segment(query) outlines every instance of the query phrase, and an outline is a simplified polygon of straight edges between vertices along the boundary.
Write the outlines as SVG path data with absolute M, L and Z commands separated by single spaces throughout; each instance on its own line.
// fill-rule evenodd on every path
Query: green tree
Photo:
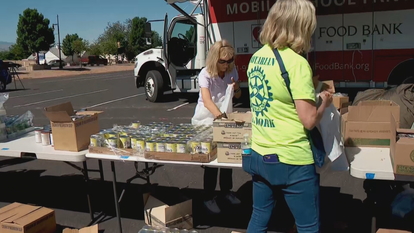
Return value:
M 27 58 L 30 54 L 25 51 L 22 47 L 17 44 L 13 44 L 15 45 L 10 46 L 9 50 L 5 51 L 0 51 L 0 60 L 21 60 Z
M 9 52 L 11 55 L 11 60 L 20 60 L 25 59 L 31 55 L 32 54 L 27 51 L 28 50 L 24 50 L 22 46 L 18 44 L 14 44 L 9 48 Z
M 101 45 L 97 42 L 95 42 L 90 44 L 88 49 L 87 50 L 89 51 L 90 55 L 96 55 L 98 56 L 103 54 L 102 51 Z
M 78 34 L 74 33 L 76 34 L 67 34 L 63 40 L 62 43 L 62 52 L 67 56 L 72 56 L 72 61 L 74 60 L 73 57 L 73 56 L 75 53 L 75 51 L 73 47 L 73 42 L 80 39 L 82 40 L 83 39 L 79 37 Z
M 118 21 L 114 23 L 108 23 L 107 27 L 106 27 L 104 32 L 98 39 L 99 44 L 102 46 L 102 52 L 106 54 L 115 55 L 119 54 L 118 53 L 118 42 L 123 45 L 127 40 L 127 29 L 126 25 Z
M 81 56 L 82 53 L 87 50 L 88 46 L 88 42 L 80 38 L 72 42 L 72 46 L 74 53 L 78 55 L 79 56 Z
M 17 27 L 17 43 L 23 49 L 29 53 L 35 53 L 38 55 L 39 51 L 48 51 L 55 42 L 53 28 L 49 27 L 50 21 L 35 9 L 28 8 L 22 12 L 24 13 L 19 15 L 19 19 Z M 37 59 L 37 63 L 39 63 L 39 59 Z
M 158 32 L 154 31 L 152 33 L 152 47 L 155 47 L 162 46 L 162 44 L 163 42 L 161 37 Z

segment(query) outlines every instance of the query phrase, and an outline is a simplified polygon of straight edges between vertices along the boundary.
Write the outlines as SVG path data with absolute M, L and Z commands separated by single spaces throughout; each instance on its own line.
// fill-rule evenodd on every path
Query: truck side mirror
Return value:
M 151 38 L 152 36 L 152 34 L 151 23 L 146 22 L 145 25 L 145 37 L 147 38 Z

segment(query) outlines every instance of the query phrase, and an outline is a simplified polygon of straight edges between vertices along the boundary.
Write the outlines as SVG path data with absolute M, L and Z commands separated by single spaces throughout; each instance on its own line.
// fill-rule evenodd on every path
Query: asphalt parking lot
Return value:
M 8 114 L 22 114 L 30 109 L 35 116 L 34 124 L 38 127 L 49 123 L 41 111 L 45 107 L 70 101 L 76 109 L 85 108 L 104 111 L 99 120 L 102 128 L 109 128 L 115 124 L 123 125 L 139 119 L 143 124 L 155 121 L 166 121 L 176 123 L 189 123 L 195 107 L 197 96 L 168 95 L 162 103 L 151 103 L 146 100 L 142 89 L 135 89 L 132 71 L 106 74 L 86 75 L 71 77 L 23 80 L 26 90 L 13 90 L 13 83 L 8 86 L 10 97 L 5 106 Z M 246 229 L 251 211 L 251 183 L 248 176 L 240 169 L 233 169 L 234 190 L 243 203 L 237 207 L 223 206 L 223 212 L 219 215 L 208 215 L 201 205 L 200 196 L 202 189 L 203 169 L 197 166 L 167 165 L 158 169 L 151 178 L 152 186 L 147 186 L 143 180 L 135 180 L 128 189 L 121 204 L 122 220 L 124 233 L 136 233 L 143 225 L 142 193 L 151 190 L 167 203 L 174 203 L 184 197 L 194 198 L 194 220 L 196 225 L 202 228 L 199 232 L 230 232 L 235 229 L 242 231 Z M 3 186 L 0 196 L 0 208 L 14 201 L 45 206 L 55 210 L 59 228 L 70 227 L 81 228 L 90 222 L 84 190 L 83 178 L 78 170 L 64 163 L 37 160 L 31 161 L 0 157 L 0 176 Z M 349 172 L 332 172 L 328 166 L 321 171 L 321 195 L 322 205 L 321 214 L 326 232 L 343 232 L 335 229 L 348 227 L 347 232 L 366 232 L 366 226 L 370 223 L 364 211 L 362 202 L 366 197 L 363 188 L 363 181 L 350 177 Z M 104 160 L 105 182 L 98 182 L 98 173 L 90 173 L 92 180 L 92 197 L 93 205 L 96 210 L 104 210 L 108 216 L 99 224 L 104 233 L 118 232 L 113 201 L 110 167 Z M 127 179 L 135 174 L 133 163 L 123 162 L 116 162 L 118 186 L 123 188 Z M 271 229 L 275 231 L 284 228 L 291 223 L 291 217 L 281 204 L 271 222 Z M 236 103 L 235 110 L 248 111 L 247 103 Z M 97 161 L 88 159 L 88 166 L 93 169 L 97 169 Z M 21 87 L 18 82 L 17 87 Z

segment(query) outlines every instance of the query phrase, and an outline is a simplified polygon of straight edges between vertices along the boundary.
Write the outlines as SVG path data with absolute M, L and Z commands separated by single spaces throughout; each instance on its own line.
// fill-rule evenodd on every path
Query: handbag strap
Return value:
M 281 69 L 281 74 L 284 80 L 288 91 L 292 99 L 293 104 L 295 105 L 295 104 L 292 93 L 290 87 L 290 83 L 289 74 L 286 69 L 284 63 L 280 54 L 277 48 L 273 50 L 274 52 L 274 54 L 279 65 L 280 71 Z

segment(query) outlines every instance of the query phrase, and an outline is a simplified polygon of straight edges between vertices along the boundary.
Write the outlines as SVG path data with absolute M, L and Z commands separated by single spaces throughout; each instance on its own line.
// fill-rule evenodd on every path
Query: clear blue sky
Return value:
M 35 8 L 53 23 L 56 23 L 56 15 L 59 15 L 61 40 L 68 34 L 78 33 L 79 36 L 91 42 L 98 38 L 103 32 L 108 22 L 114 22 L 118 21 L 123 22 L 127 19 L 135 17 L 145 17 L 149 20 L 154 19 L 163 19 L 167 12 L 170 19 L 180 13 L 170 6 L 163 0 L 59 0 L 55 1 L 43 0 L 10 0 L 12 1 L 1 0 L 0 11 L 0 41 L 11 42 L 15 42 L 17 37 L 16 32 L 19 15 L 27 8 Z M 153 30 L 158 31 L 162 36 L 163 22 L 157 22 L 152 25 Z M 177 4 L 188 12 L 191 11 L 194 5 L 190 3 Z M 55 33 L 57 43 L 57 30 Z

